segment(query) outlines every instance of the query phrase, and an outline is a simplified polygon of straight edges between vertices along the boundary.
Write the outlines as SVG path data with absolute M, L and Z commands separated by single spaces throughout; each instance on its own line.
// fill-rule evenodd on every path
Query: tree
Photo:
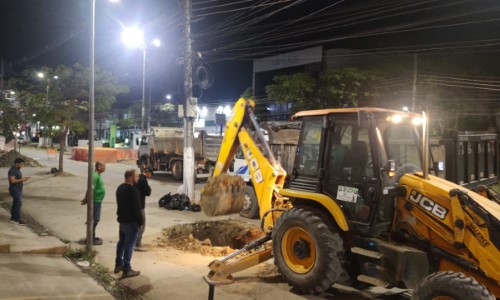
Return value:
M 252 87 L 248 87 L 248 88 L 244 90 L 242 94 L 241 93 L 240 97 L 247 99 L 253 98 L 253 89 Z
M 309 73 L 297 73 L 292 75 L 287 75 L 277 76 L 273 78 L 274 84 L 266 86 L 266 91 L 268 99 L 277 101 L 283 103 L 295 101 L 294 111 L 297 111 L 308 104 L 312 105 L 311 108 L 316 108 L 319 104 L 317 92 L 318 88 L 318 83 Z
M 23 101 L 27 103 L 26 108 L 30 115 L 36 114 L 37 119 L 48 128 L 47 136 L 58 138 L 60 144 L 59 171 L 63 172 L 63 159 L 66 137 L 70 130 L 78 133 L 85 130 L 88 120 L 85 113 L 88 109 L 88 68 L 81 65 L 76 64 L 71 67 L 60 65 L 53 68 L 47 67 L 42 68 L 43 79 L 37 78 L 33 72 L 23 71 L 24 76 L 16 81 L 11 82 L 14 89 L 21 91 Z M 96 68 L 95 81 L 95 108 L 96 112 L 109 110 L 115 99 L 116 95 L 128 92 L 128 86 L 119 85 L 111 73 Z
M 298 73 L 291 75 L 277 76 L 273 78 L 274 84 L 266 86 L 266 90 L 269 100 L 275 100 L 281 103 L 294 102 L 293 111 L 299 111 L 305 109 L 318 109 L 332 107 L 355 107 L 361 102 L 366 102 L 371 100 L 371 98 L 377 95 L 377 90 L 375 82 L 382 77 L 379 72 L 354 68 L 329 69 L 320 72 L 317 79 L 308 73 Z
M 357 107 L 361 101 L 361 103 L 370 101 L 370 98 L 377 96 L 378 94 L 377 88 L 375 84 L 381 77 L 380 72 L 369 70 L 362 70 L 355 68 L 344 68 L 342 69 L 327 69 L 320 73 L 319 78 L 319 90 L 322 108 L 334 106 L 341 107 Z
M 33 120 L 35 112 L 34 108 L 45 101 L 45 94 L 42 95 L 31 83 L 27 78 L 29 78 L 29 72 L 24 71 L 15 77 L 8 80 L 5 86 L 5 90 L 1 91 L 0 99 L 1 129 L 7 140 L 15 138 L 17 144 L 17 136 L 21 130 L 22 124 Z

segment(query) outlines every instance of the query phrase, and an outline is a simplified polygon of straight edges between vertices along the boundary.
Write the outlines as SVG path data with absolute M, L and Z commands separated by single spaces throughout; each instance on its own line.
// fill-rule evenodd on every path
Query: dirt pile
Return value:
M 182 224 L 164 229 L 162 237 L 158 239 L 158 246 L 163 247 L 171 247 L 180 250 L 194 252 L 209 256 L 225 256 L 241 248 L 250 242 L 263 236 L 265 234 L 258 228 L 246 223 L 233 220 L 225 220 L 223 221 L 206 221 L 189 224 Z
M 27 167 L 43 167 L 39 162 L 29 157 L 23 155 L 18 152 L 12 150 L 0 156 L 0 167 L 9 167 L 13 166 L 15 158 L 22 158 L 25 162 Z

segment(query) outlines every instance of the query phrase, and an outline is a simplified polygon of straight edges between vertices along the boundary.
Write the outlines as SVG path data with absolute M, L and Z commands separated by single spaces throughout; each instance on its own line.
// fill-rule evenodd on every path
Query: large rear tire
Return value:
M 255 194 L 255 192 L 252 186 L 247 185 L 245 190 L 243 207 L 239 214 L 243 217 L 251 219 L 256 218 L 259 214 L 259 206 L 257 198 Z
M 293 287 L 296 292 L 303 293 L 320 293 L 331 287 L 331 285 L 340 280 L 343 270 L 339 258 L 339 254 L 343 252 L 342 240 L 339 234 L 331 231 L 326 223 L 317 215 L 310 211 L 299 208 L 293 208 L 283 213 L 284 214 L 277 220 L 273 234 L 273 247 L 275 263 L 286 281 Z
M 421 283 L 419 283 L 413 293 L 412 300 L 433 300 L 437 299 L 458 300 L 467 300 L 471 299 L 478 300 L 495 300 L 495 297 L 487 290 L 485 286 L 481 284 L 471 277 L 468 277 L 461 273 L 450 271 L 433 273 L 425 278 Z
M 175 180 L 178 181 L 182 181 L 183 177 L 183 170 L 182 161 L 174 161 L 172 164 L 171 168 L 172 174 Z

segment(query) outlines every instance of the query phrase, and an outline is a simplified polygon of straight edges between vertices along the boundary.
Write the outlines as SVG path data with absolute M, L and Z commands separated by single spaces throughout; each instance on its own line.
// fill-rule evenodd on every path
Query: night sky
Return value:
M 484 64 L 484 74 L 491 74 L 496 67 L 496 57 L 500 42 L 500 2 L 494 1 L 388 0 L 374 1 L 291 0 L 283 1 L 256 0 L 193 0 L 193 26 L 194 48 L 204 60 L 197 62 L 206 64 L 213 70 L 214 80 L 212 88 L 203 91 L 200 101 L 210 103 L 237 98 L 252 82 L 252 59 L 323 44 L 335 48 L 345 48 L 367 50 L 367 56 L 378 52 L 409 57 L 417 52 L 433 67 L 440 57 L 464 52 L 464 64 Z M 119 37 L 124 26 L 136 25 L 143 28 L 148 39 L 159 38 L 162 42 L 161 48 L 150 48 L 148 71 L 153 102 L 163 100 L 166 93 L 174 94 L 177 99 L 182 98 L 182 66 L 177 63 L 182 54 L 183 44 L 182 21 L 182 1 L 166 0 L 123 0 L 119 3 L 96 0 L 96 64 L 111 71 L 124 84 L 130 86 L 131 93 L 120 97 L 117 102 L 128 103 L 140 99 L 142 84 L 142 54 L 140 50 L 126 48 Z M 75 63 L 88 64 L 90 1 L 82 0 L 0 0 L 0 55 L 6 63 L 11 74 L 20 70 L 60 64 L 70 65 Z

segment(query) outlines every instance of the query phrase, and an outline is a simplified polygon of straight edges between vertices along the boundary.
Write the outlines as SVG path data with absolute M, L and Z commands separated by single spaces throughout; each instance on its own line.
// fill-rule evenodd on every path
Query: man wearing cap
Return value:
M 147 179 L 152 177 L 153 173 L 153 167 L 145 167 L 141 168 L 142 172 L 139 176 L 138 182 L 137 182 L 136 186 L 140 193 L 141 206 L 142 212 L 143 221 L 143 225 L 142 225 L 136 241 L 135 248 L 136 251 L 145 251 L 142 247 L 142 239 L 145 228 L 146 221 L 145 214 L 145 200 L 146 196 L 151 196 L 151 188 L 148 183 Z

